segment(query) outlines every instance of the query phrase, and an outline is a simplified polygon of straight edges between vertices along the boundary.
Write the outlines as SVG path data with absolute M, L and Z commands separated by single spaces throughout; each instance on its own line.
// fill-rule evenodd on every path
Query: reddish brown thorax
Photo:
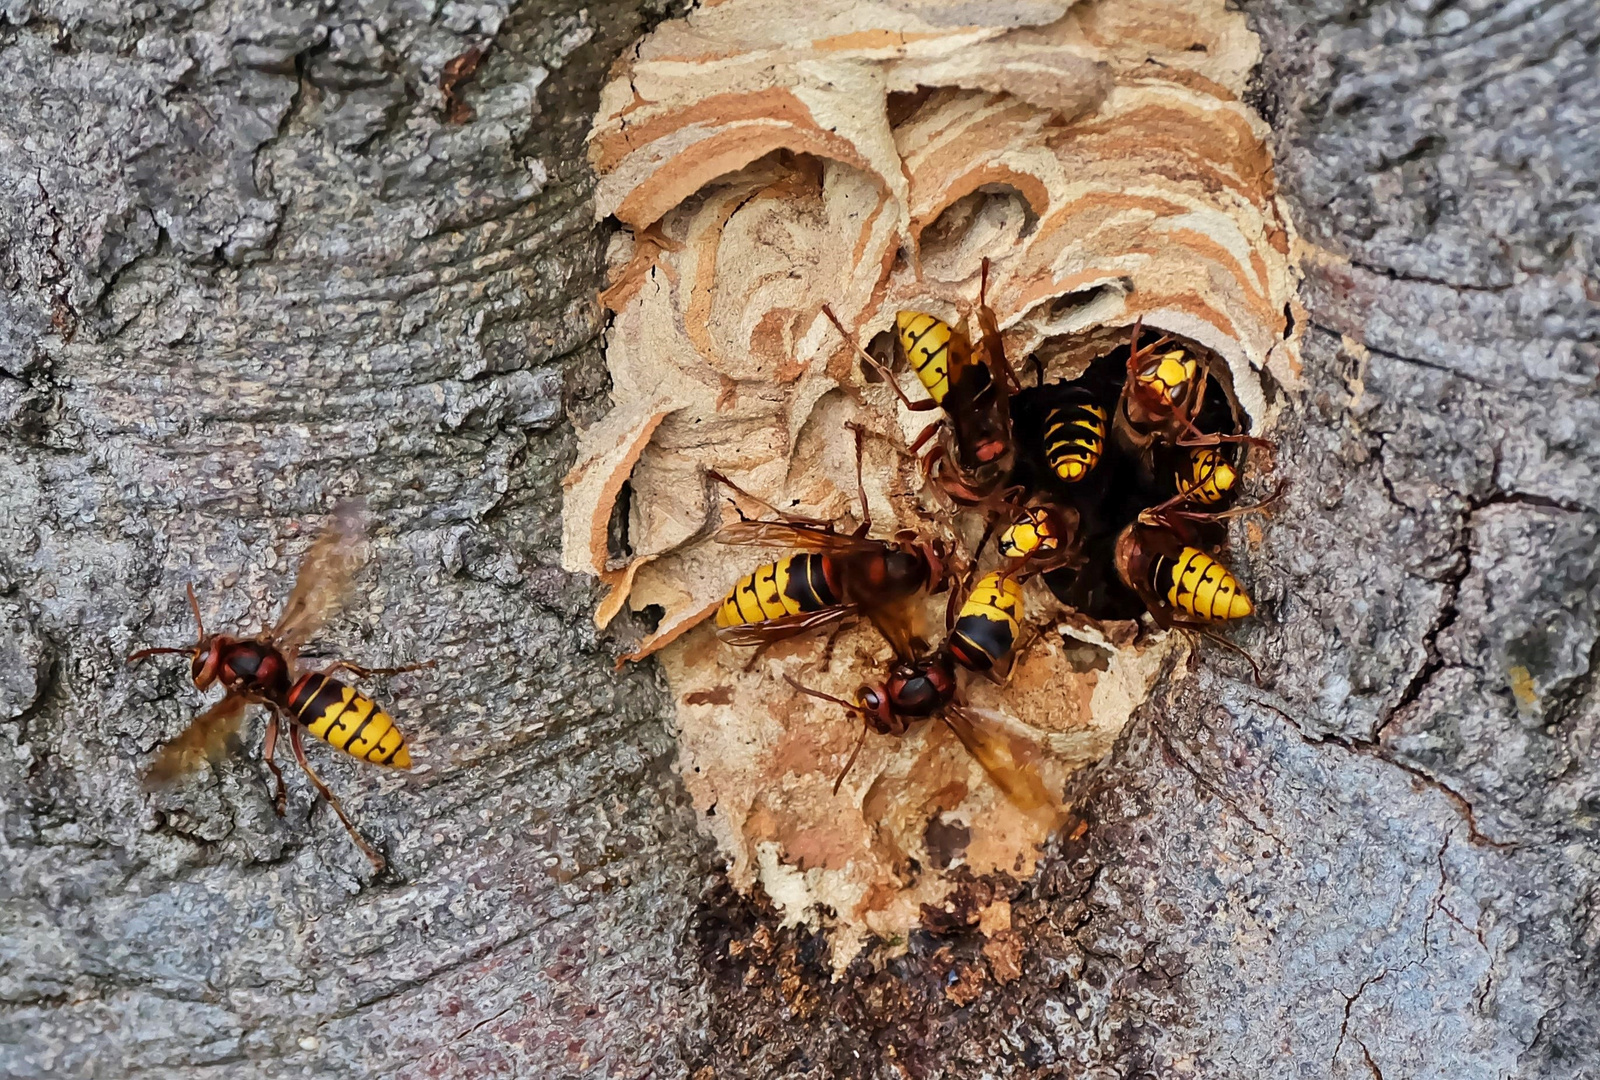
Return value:
M 897 595 L 914 593 L 924 587 L 928 582 L 929 565 L 918 553 L 895 551 L 885 555 L 881 563 L 882 585 Z
M 823 569 L 831 588 L 853 602 L 880 605 L 908 597 L 923 589 L 942 583 L 944 563 L 932 546 L 920 543 L 914 546 L 888 549 L 879 554 L 824 555 Z
M 956 676 L 948 658 L 941 653 L 918 662 L 897 664 L 884 684 L 878 687 L 864 686 L 857 691 L 857 701 L 869 727 L 880 734 L 903 735 L 909 728 L 911 722 L 932 716 L 952 700 L 956 691 Z
M 196 649 L 192 664 L 192 676 L 196 686 L 203 690 L 219 680 L 228 691 L 259 699 L 280 700 L 289 690 L 288 666 L 281 652 L 272 645 L 253 640 L 241 641 L 219 633 L 209 638 Z

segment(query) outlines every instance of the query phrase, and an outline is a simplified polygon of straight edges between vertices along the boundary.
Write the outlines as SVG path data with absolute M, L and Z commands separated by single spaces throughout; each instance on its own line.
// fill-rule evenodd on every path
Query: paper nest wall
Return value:
M 773 504 L 812 516 L 858 521 L 849 419 L 870 430 L 864 476 L 877 536 L 901 527 L 938 534 L 918 471 L 897 452 L 929 419 L 903 410 L 886 386 L 870 382 L 820 309 L 827 302 L 864 344 L 908 307 L 958 322 L 975 304 L 981 258 L 993 260 L 988 294 L 1019 370 L 1036 354 L 1056 378 L 1123 341 L 1133 319 L 1198 340 L 1227 361 L 1238 398 L 1258 426 L 1266 414 L 1258 370 L 1293 388 L 1299 374 L 1290 224 L 1275 192 L 1265 124 L 1241 99 L 1259 49 L 1243 18 L 1216 0 L 1117 2 L 862 3 L 855 0 L 724 0 L 661 26 L 618 62 L 591 134 L 598 212 L 623 224 L 611 248 L 607 353 L 614 409 L 580 436 L 579 459 L 566 481 L 563 564 L 611 587 L 595 618 L 603 627 L 624 605 L 661 612 L 639 655 L 658 655 L 677 701 L 681 775 L 741 889 L 760 884 L 788 918 L 830 926 L 840 966 L 873 936 L 902 943 L 927 904 L 940 905 L 955 873 L 1026 875 L 1054 819 L 1013 808 L 943 726 L 929 723 L 902 739 L 872 736 L 837 797 L 830 788 L 860 728 L 839 709 L 796 694 L 783 674 L 844 697 L 885 672 L 891 653 L 871 629 L 846 630 L 828 651 L 820 634 L 768 649 L 745 671 L 749 652 L 719 645 L 707 620 L 738 576 L 783 552 L 719 545 L 713 537 L 732 510 L 705 472 L 715 468 Z M 1074 617 L 1035 582 L 1028 587 L 1029 623 L 1040 630 L 1004 690 L 969 679 L 971 702 L 1004 715 L 1050 747 L 1041 769 L 1051 789 L 1105 753 L 1177 644 Z M 626 555 L 608 536 L 626 488 Z M 1006 928 L 999 908 L 981 921 L 989 933 Z M 944 596 L 928 607 L 936 641 Z M 913 374 L 899 371 L 908 393 L 921 395 Z

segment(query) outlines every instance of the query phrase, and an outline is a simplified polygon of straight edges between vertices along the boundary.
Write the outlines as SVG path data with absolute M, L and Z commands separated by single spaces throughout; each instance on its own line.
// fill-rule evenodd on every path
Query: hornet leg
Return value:
M 861 523 L 858 529 L 859 536 L 868 536 L 871 528 L 871 513 L 864 486 L 863 473 L 864 431 L 861 426 L 853 422 L 847 422 L 845 426 L 854 433 L 856 475 L 861 511 Z
M 1042 638 L 1042 633 L 1035 628 L 1029 627 L 1027 631 L 1028 637 L 1012 652 L 1004 677 L 998 680 L 1002 688 L 1008 687 L 1014 675 L 1026 655 Z
M 832 530 L 834 523 L 818 519 L 786 512 L 774 506 L 765 500 L 747 491 L 716 470 L 707 470 L 706 475 L 715 482 L 722 484 L 750 501 L 765 507 L 783 521 L 788 523 L 805 525 Z M 742 521 L 750 520 L 734 502 L 734 508 Z
M 286 808 L 286 785 L 282 774 L 274 759 L 280 724 L 280 718 L 276 709 L 271 709 L 269 715 L 261 756 L 274 777 L 274 808 L 279 817 L 285 816 Z
M 386 861 L 361 835 L 345 812 L 340 801 L 313 770 L 305 753 L 300 725 L 291 722 L 289 731 L 291 746 L 298 763 L 319 793 L 334 810 L 355 844 L 369 860 L 380 875 L 386 869 Z
M 924 429 L 906 450 L 907 456 L 916 456 L 921 449 L 940 429 L 943 423 L 942 417 L 928 425 Z
M 893 373 L 857 343 L 853 337 L 846 331 L 837 317 L 828 305 L 824 305 L 822 310 L 845 340 L 866 364 L 870 366 L 896 394 L 904 406 L 910 411 L 930 411 L 940 408 L 939 404 L 931 399 L 920 399 L 913 401 L 900 386 Z

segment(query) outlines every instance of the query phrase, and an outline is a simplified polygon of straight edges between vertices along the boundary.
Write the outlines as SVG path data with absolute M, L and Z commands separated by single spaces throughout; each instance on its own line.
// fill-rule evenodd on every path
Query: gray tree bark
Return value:
M 1239 640 L 1265 662 L 1262 688 L 1219 655 L 1156 696 L 1073 794 L 1078 816 L 1031 882 L 979 881 L 896 961 L 865 957 L 834 983 L 818 940 L 725 889 L 674 775 L 669 703 L 650 668 L 611 671 L 619 643 L 593 633 L 591 587 L 558 570 L 560 484 L 578 424 L 603 412 L 598 250 L 582 141 L 607 65 L 663 12 L 637 0 L 528 4 L 9 3 L 0 7 L 0 53 L 10 88 L 0 118 L 0 836 L 0 1074 L 8 1076 L 1046 1077 L 1600 1077 L 1600 778 L 1596 640 L 1600 640 L 1599 70 L 1593 5 L 1246 4 L 1265 47 L 1255 103 L 1274 126 L 1280 183 L 1306 239 L 1306 391 L 1287 398 L 1276 464 L 1294 487 L 1244 571 L 1263 614 Z M 138 770 L 199 701 L 180 666 L 123 668 L 132 647 L 190 640 L 183 584 L 196 582 L 209 624 L 254 629 L 279 603 L 308 525 L 348 494 L 365 495 L 375 519 L 375 558 L 328 649 L 372 665 L 436 656 L 439 669 L 393 679 L 382 697 L 428 753 L 411 781 L 319 754 L 322 770 L 392 862 L 378 879 L 297 776 L 280 820 L 259 762 L 244 754 L 173 794 L 143 795 Z M 1011 951 L 988 949 L 965 917 L 999 890 L 1013 894 Z

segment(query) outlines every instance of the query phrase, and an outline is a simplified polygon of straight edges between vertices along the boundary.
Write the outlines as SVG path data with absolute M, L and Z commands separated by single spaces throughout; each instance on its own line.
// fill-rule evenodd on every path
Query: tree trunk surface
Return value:
M 1282 398 L 1276 470 L 1293 486 L 1243 569 L 1264 614 L 1237 639 L 1264 664 L 1260 687 L 1212 659 L 1157 693 L 1071 794 L 1080 820 L 1011 895 L 1013 931 L 1000 948 L 964 923 L 1006 883 L 978 880 L 896 960 L 865 954 L 836 982 L 821 938 L 728 889 L 673 770 L 672 708 L 652 664 L 612 671 L 622 641 L 593 630 L 593 585 L 559 570 L 561 482 L 580 426 L 604 413 L 600 249 L 583 141 L 608 65 L 665 12 L 657 1 L 133 5 L 12 0 L 0 5 L 0 53 L 11 89 L 0 117 L 0 844 L 0 1074 L 9 1077 L 1421 1077 L 1600 1077 L 1600 693 L 1595 689 L 1600 596 L 1600 68 L 1592 3 L 1245 5 L 1264 47 L 1252 102 L 1273 126 L 1279 183 L 1304 239 L 1305 390 Z M 373 666 L 437 658 L 438 664 L 373 686 L 426 753 L 410 778 L 311 750 L 318 769 L 391 862 L 378 877 L 295 770 L 282 819 L 257 756 L 243 752 L 173 791 L 145 794 L 140 770 L 200 707 L 183 662 L 123 665 L 132 649 L 193 640 L 184 584 L 195 582 L 208 627 L 250 633 L 274 615 L 310 532 L 336 499 L 354 494 L 371 509 L 373 558 L 323 651 Z

